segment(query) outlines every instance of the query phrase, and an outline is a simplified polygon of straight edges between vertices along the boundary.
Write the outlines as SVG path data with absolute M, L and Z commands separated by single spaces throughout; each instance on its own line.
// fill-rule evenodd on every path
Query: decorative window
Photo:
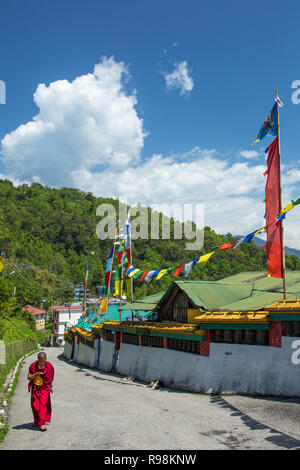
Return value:
M 133 334 L 129 333 L 123 333 L 122 338 L 122 342 L 125 343 L 131 344 L 138 345 L 138 335 Z
M 217 329 L 213 331 L 212 342 L 225 343 L 243 344 L 262 345 L 269 345 L 269 334 L 268 330 L 253 330 L 231 329 Z
M 144 335 L 146 336 L 142 336 L 142 345 L 145 346 L 154 347 L 163 348 L 163 337 L 148 336 Z
M 288 321 L 282 323 L 283 329 L 283 335 L 286 336 L 300 337 L 300 321 Z
M 169 349 L 174 349 L 182 351 L 200 354 L 200 342 L 198 341 L 185 340 L 169 338 Z

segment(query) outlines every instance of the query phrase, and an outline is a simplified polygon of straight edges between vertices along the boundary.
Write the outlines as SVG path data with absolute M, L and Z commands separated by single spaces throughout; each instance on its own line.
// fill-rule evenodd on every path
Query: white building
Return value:
M 52 306 L 50 309 L 53 315 L 52 343 L 53 346 L 57 346 L 64 342 L 64 333 L 66 329 L 78 323 L 78 321 L 82 313 L 82 305 L 75 304 L 67 304 L 64 306 Z

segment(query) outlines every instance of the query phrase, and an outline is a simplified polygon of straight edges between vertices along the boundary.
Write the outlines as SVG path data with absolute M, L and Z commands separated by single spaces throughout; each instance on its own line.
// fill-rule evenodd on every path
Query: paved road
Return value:
M 117 375 L 106 373 L 68 362 L 61 356 L 62 349 L 46 348 L 47 358 L 55 366 L 54 392 L 52 396 L 53 412 L 53 420 L 47 431 L 43 433 L 31 427 L 32 417 L 29 396 L 27 392 L 27 374 L 29 365 L 37 356 L 28 357 L 20 372 L 19 379 L 9 413 L 9 431 L 0 447 L 0 451 L 7 449 L 71 449 L 128 450 L 137 449 L 148 450 L 159 449 L 163 450 L 172 449 L 192 450 L 215 449 L 300 449 L 300 400 L 286 399 L 257 398 L 241 396 L 211 396 L 177 391 L 163 388 L 154 390 L 137 381 L 127 381 Z

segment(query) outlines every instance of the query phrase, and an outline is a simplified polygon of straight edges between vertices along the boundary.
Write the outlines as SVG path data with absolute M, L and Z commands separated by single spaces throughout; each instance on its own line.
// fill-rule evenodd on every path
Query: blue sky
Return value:
M 265 185 L 260 168 L 266 164 L 262 152 L 272 139 L 266 138 L 261 144 L 251 145 L 266 114 L 272 106 L 276 87 L 284 104 L 281 110 L 281 135 L 282 161 L 286 170 L 284 202 L 300 196 L 299 145 L 300 106 L 292 103 L 292 82 L 300 78 L 298 54 L 300 4 L 295 1 L 284 2 L 272 1 L 272 8 L 265 8 L 261 2 L 216 1 L 212 3 L 199 1 L 125 1 L 29 0 L 25 2 L 11 0 L 0 3 L 0 44 L 1 58 L 0 79 L 6 83 L 6 105 L 0 105 L 0 132 L 2 159 L 0 163 L 0 173 L 18 182 L 35 180 L 45 184 L 77 186 L 100 195 L 117 195 L 127 191 L 125 182 L 112 190 L 114 178 L 126 177 L 129 186 L 128 199 L 132 202 L 152 203 L 159 202 L 203 202 L 206 206 L 207 223 L 218 231 L 236 233 L 259 228 L 264 212 L 261 201 Z M 47 87 L 61 79 L 72 83 L 74 79 L 92 74 L 96 64 L 102 64 L 102 70 L 107 70 L 104 59 L 113 58 L 109 70 L 123 75 L 121 97 L 130 98 L 120 115 L 120 121 L 131 123 L 116 135 L 111 135 L 113 143 L 100 140 L 90 143 L 94 138 L 86 133 L 81 141 L 70 133 L 70 128 L 80 127 L 79 116 L 95 118 L 97 122 L 110 120 L 112 114 L 94 117 L 92 107 L 76 106 L 78 96 L 88 90 L 80 85 L 72 95 L 72 103 L 64 115 L 64 90 L 55 93 L 57 105 L 53 128 L 49 125 L 38 137 L 27 131 L 33 117 L 40 114 L 44 126 L 54 114 L 50 98 L 40 89 L 38 104 L 32 98 L 40 83 Z M 167 87 L 167 78 L 183 63 L 193 88 L 184 92 L 179 86 Z M 297 216 L 291 214 L 287 231 L 290 245 L 300 248 Z M 69 178 L 75 144 L 87 156 L 85 165 L 74 161 L 74 175 Z M 70 120 L 73 115 L 77 120 L 65 130 L 59 124 L 59 113 Z M 55 162 L 55 172 L 50 176 L 51 147 L 54 160 L 61 150 L 60 168 Z M 120 124 L 115 115 L 106 133 Z M 100 170 L 106 171 L 110 186 L 105 185 Z M 121 102 L 119 97 L 105 106 L 118 106 Z M 229 186 L 239 186 L 236 191 L 226 189 L 226 181 Z M 251 156 L 245 152 L 254 150 L 258 153 Z M 104 106 L 101 98 L 97 98 L 99 107 Z M 153 177 L 158 168 L 160 180 Z M 184 175 L 182 180 L 176 177 L 178 172 Z M 217 196 L 211 189 L 218 186 Z M 106 93 L 114 85 L 107 84 Z M 19 135 L 10 134 L 19 128 Z M 235 219 L 230 212 L 232 208 L 236 213 Z M 31 160 L 30 151 L 37 155 Z M 26 125 L 24 132 L 18 127 Z M 108 154 L 113 155 L 111 165 Z M 146 181 L 139 185 L 142 176 Z

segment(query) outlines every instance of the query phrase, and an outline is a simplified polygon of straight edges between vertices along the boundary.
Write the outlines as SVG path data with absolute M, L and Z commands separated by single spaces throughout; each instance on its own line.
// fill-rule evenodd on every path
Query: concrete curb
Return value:
M 17 378 L 16 376 L 19 370 L 21 362 L 27 357 L 33 354 L 39 350 L 33 350 L 23 356 L 17 361 L 15 365 L 8 373 L 2 388 L 1 394 L 2 396 L 0 406 L 0 429 L 5 427 L 5 425 L 8 421 L 8 417 L 7 413 L 9 405 L 8 399 L 10 398 L 13 388 L 17 383 Z

